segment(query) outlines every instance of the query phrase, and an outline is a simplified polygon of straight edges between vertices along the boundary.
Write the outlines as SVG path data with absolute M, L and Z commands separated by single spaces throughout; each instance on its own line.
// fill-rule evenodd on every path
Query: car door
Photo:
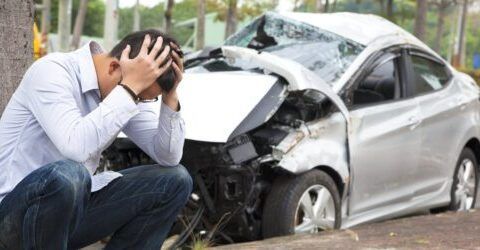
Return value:
M 426 194 L 430 194 L 444 190 L 448 187 L 447 182 L 451 180 L 458 155 L 457 148 L 464 136 L 465 130 L 460 122 L 466 118 L 465 112 L 472 112 L 466 107 L 467 103 L 461 90 L 454 84 L 449 84 L 452 80 L 451 72 L 441 61 L 426 53 L 421 51 L 410 50 L 409 54 L 411 82 L 412 86 L 410 95 L 415 97 L 419 104 L 422 123 L 419 128 L 422 132 L 421 150 L 419 156 L 420 166 L 416 177 L 417 181 L 415 188 L 415 196 L 419 197 Z
M 414 183 L 412 179 L 415 175 L 419 163 L 418 154 L 420 149 L 421 135 L 418 127 L 421 123 L 418 104 L 414 98 L 407 99 L 404 95 L 407 91 L 405 71 L 405 55 L 401 50 L 394 53 L 386 53 L 379 57 L 366 71 L 365 76 L 361 77 L 352 87 L 351 101 L 349 138 L 351 153 L 350 161 L 352 176 L 351 196 L 349 206 L 351 215 L 359 214 L 376 209 L 405 202 L 412 198 L 411 187 Z

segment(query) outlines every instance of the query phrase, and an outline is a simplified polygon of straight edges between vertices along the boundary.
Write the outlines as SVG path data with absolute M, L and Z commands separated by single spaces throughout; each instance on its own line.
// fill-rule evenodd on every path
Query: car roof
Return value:
M 397 25 L 379 16 L 368 14 L 362 14 L 345 12 L 329 13 L 313 13 L 291 12 L 279 12 L 278 14 L 294 20 L 306 23 L 319 28 L 339 35 L 348 39 L 367 46 L 374 41 L 380 38 L 390 36 L 399 36 L 407 38 L 415 43 L 421 42 L 418 39 Z

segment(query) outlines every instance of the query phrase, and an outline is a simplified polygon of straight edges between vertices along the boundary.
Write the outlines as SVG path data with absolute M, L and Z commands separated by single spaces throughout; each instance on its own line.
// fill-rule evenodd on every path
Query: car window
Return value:
M 416 95 L 440 89 L 449 81 L 450 76 L 445 66 L 441 64 L 420 56 L 413 55 L 411 56 L 413 69 L 414 91 L 415 95 Z
M 356 88 L 353 92 L 353 105 L 360 105 L 377 103 L 397 99 L 400 97 L 400 87 L 398 74 L 395 59 L 391 59 L 385 62 L 384 62 L 377 66 L 365 77 L 358 84 Z

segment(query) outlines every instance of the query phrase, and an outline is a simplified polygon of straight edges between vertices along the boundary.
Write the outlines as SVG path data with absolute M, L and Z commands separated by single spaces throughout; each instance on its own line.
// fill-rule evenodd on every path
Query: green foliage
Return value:
M 385 12 L 379 3 L 383 0 L 335 0 L 330 0 L 329 11 L 368 13 L 385 16 Z M 105 6 L 104 0 L 89 0 L 87 14 L 83 34 L 89 36 L 102 37 L 103 33 Z M 480 29 L 480 14 L 471 12 L 469 15 L 466 33 L 467 57 L 467 67 L 471 67 L 474 52 L 480 52 Z M 408 31 L 412 32 L 414 23 L 416 8 L 416 0 L 394 0 L 393 11 L 395 22 Z M 239 22 L 259 15 L 265 11 L 274 9 L 273 0 L 244 0 L 238 2 L 238 16 Z M 160 3 L 151 8 L 140 6 L 141 28 L 163 28 L 164 2 Z M 450 54 L 451 44 L 455 35 L 451 30 L 452 25 L 456 25 L 456 7 L 451 6 L 447 11 L 442 39 L 440 54 L 445 57 Z M 176 23 L 195 18 L 197 14 L 197 0 L 176 1 L 173 11 L 173 22 Z M 438 10 L 434 2 L 440 0 L 430 0 L 429 10 L 427 16 L 427 28 L 426 43 L 430 46 L 434 45 L 437 29 L 437 20 Z M 133 27 L 133 7 L 120 9 L 119 13 L 120 17 L 118 34 L 120 38 L 131 32 Z M 217 13 L 217 19 L 221 21 L 225 20 L 227 9 L 228 0 L 206 0 L 206 13 Z M 182 27 L 173 30 L 173 34 L 180 43 L 184 43 L 192 34 L 192 28 Z M 56 33 L 58 22 L 58 0 L 52 0 L 51 19 L 51 32 Z M 314 12 L 316 0 L 297 0 L 299 4 L 297 11 Z M 72 23 L 72 30 L 78 8 L 79 0 L 73 0 Z M 41 25 L 41 12 L 36 12 L 35 17 L 38 25 Z M 42 0 L 34 0 L 36 4 L 41 4 Z
M 91 36 L 99 37 L 103 36 L 103 32 L 105 9 L 105 3 L 101 0 L 89 0 L 87 7 L 87 12 L 83 32 L 84 35 Z M 51 0 L 51 28 L 50 32 L 55 33 L 57 32 L 58 24 L 58 16 L 59 0 Z M 74 25 L 75 20 L 78 10 L 80 1 L 76 0 L 73 0 L 72 5 L 72 32 Z M 35 19 L 40 26 L 41 24 L 41 12 L 35 12 Z M 35 3 L 40 4 L 42 3 L 42 0 L 35 0 Z

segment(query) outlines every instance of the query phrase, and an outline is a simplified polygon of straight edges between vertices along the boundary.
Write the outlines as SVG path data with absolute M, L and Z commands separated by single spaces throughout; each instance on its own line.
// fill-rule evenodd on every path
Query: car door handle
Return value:
M 413 130 L 419 126 L 421 122 L 419 118 L 418 120 L 418 117 L 414 116 L 408 118 L 408 122 L 410 130 Z

